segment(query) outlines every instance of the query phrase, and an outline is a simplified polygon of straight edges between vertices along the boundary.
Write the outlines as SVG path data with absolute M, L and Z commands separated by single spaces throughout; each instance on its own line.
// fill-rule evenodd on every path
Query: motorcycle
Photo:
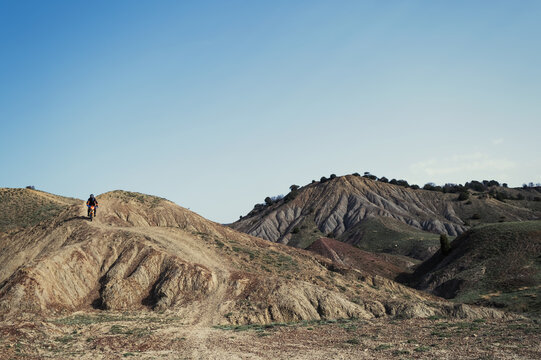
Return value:
M 89 212 L 88 216 L 90 221 L 92 221 L 95 216 L 95 207 L 97 206 L 93 205 L 87 205 L 88 209 L 89 207 Z

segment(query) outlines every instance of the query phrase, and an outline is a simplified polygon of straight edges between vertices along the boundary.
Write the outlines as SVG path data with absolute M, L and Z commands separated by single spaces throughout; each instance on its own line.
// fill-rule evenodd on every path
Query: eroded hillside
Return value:
M 99 196 L 98 216 L 92 223 L 86 219 L 84 206 L 75 205 L 66 209 L 56 217 L 45 220 L 35 226 L 0 238 L 0 313 L 8 317 L 22 312 L 43 313 L 67 313 L 79 310 L 173 310 L 188 323 L 206 324 L 283 322 L 327 318 L 368 318 L 389 316 L 420 317 L 443 315 L 462 317 L 502 317 L 502 313 L 492 310 L 451 304 L 366 271 L 342 267 L 329 260 L 311 253 L 249 236 L 209 221 L 167 200 L 137 193 L 117 191 Z
M 500 201 L 485 195 L 472 193 L 467 201 L 459 201 L 457 194 L 446 194 L 439 192 L 408 188 L 381 182 L 358 176 L 349 175 L 332 179 L 323 183 L 315 182 L 293 191 L 283 199 L 266 206 L 260 205 L 249 214 L 230 226 L 234 229 L 272 241 L 305 248 L 318 239 L 326 235 L 368 250 L 406 255 L 419 259 L 427 259 L 438 247 L 438 234 L 443 233 L 453 236 L 463 233 L 471 226 L 480 222 L 515 221 L 538 219 L 541 213 L 524 201 Z

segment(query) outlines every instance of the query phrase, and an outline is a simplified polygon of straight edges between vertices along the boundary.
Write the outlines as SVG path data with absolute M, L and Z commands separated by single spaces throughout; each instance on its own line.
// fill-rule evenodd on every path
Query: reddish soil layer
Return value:
M 306 249 L 312 251 L 328 258 L 339 264 L 349 266 L 356 269 L 362 270 L 374 275 L 378 275 L 393 279 L 399 274 L 409 270 L 405 267 L 400 267 L 390 262 L 385 256 L 361 250 L 348 244 L 329 238 L 320 238 Z

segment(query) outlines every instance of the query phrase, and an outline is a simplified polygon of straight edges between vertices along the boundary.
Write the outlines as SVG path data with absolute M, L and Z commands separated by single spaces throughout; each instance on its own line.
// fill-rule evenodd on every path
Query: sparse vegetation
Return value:
M 304 218 L 302 222 L 297 225 L 291 232 L 292 236 L 288 244 L 288 245 L 296 247 L 305 249 L 318 239 L 324 236 L 319 230 L 315 221 L 314 214 L 310 214 Z
M 54 218 L 70 205 L 79 202 L 75 199 L 65 198 L 36 191 L 30 191 L 26 189 L 0 189 L 0 232 L 33 226 L 44 220 Z
M 66 344 L 75 340 L 75 337 L 72 335 L 67 335 L 63 336 L 55 338 L 55 342 L 56 341 L 60 343 Z
M 123 315 L 110 313 L 94 315 L 92 314 L 75 315 L 67 317 L 50 320 L 53 324 L 72 326 L 85 326 L 93 324 L 116 322 L 148 322 L 150 323 L 158 321 L 162 321 L 164 320 L 154 316 L 141 317 L 137 314 L 127 314 Z M 179 320 L 179 318 L 175 316 L 167 317 L 167 322 L 175 322 Z
M 129 333 L 137 321 L 115 323 L 113 333 L 109 332 L 112 326 L 105 329 L 89 325 L 65 325 L 52 321 L 49 326 L 55 326 L 52 333 L 63 334 L 55 336 L 42 331 L 37 327 L 2 324 L 3 336 L 0 340 L 3 356 L 7 359 L 32 357 L 39 352 L 41 358 L 65 359 L 82 357 L 92 353 L 95 358 L 139 357 L 146 358 L 162 353 L 164 358 L 182 358 L 189 354 L 197 354 L 197 358 L 212 358 L 219 354 L 227 353 L 234 357 L 248 357 L 246 350 L 267 351 L 271 347 L 276 358 L 293 358 L 298 354 L 299 344 L 311 344 L 303 349 L 303 356 L 316 358 L 322 353 L 332 353 L 335 358 L 377 358 L 398 357 L 429 358 L 451 355 L 458 358 L 484 358 L 490 353 L 502 358 L 538 358 L 537 344 L 541 328 L 536 320 L 519 319 L 513 320 L 488 320 L 460 321 L 449 319 L 430 320 L 426 319 L 391 320 L 383 318 L 367 321 L 359 319 L 329 319 L 282 323 L 239 325 L 217 325 L 202 332 L 168 320 L 168 315 L 159 315 L 152 325 L 157 334 L 176 334 L 172 336 L 135 336 Z M 201 341 L 214 341 L 213 347 L 200 347 Z M 145 322 L 146 314 L 133 312 L 130 316 L 139 317 Z M 16 328 L 24 328 L 25 332 L 15 332 Z M 27 326 L 31 321 L 25 320 Z
M 299 193 L 299 188 L 301 188 L 297 185 L 291 185 L 290 188 L 291 191 L 284 197 L 284 202 L 288 202 L 294 200 L 297 196 Z
M 390 344 L 382 344 L 378 345 L 375 349 L 376 351 L 380 351 L 385 350 L 392 348 L 392 345 Z
M 445 266 L 438 267 L 440 261 L 435 257 L 418 268 L 416 272 L 421 279 L 430 278 L 436 281 L 432 286 L 440 291 L 436 294 L 452 298 L 456 301 L 497 307 L 519 312 L 537 313 L 541 311 L 539 300 L 541 296 L 541 289 L 537 286 L 541 277 L 541 244 L 540 240 L 541 228 L 541 221 L 531 221 L 527 222 L 505 222 L 478 226 L 461 235 L 453 243 L 453 250 L 445 261 Z M 446 279 L 440 284 L 438 279 Z
M 121 325 L 112 325 L 109 331 L 109 334 L 116 335 L 126 335 L 138 337 L 148 336 L 153 332 L 147 328 L 128 328 L 127 326 Z
M 433 254 L 427 249 L 439 246 L 439 235 L 415 229 L 392 219 L 385 219 L 385 224 L 382 219 L 374 218 L 372 219 L 366 219 L 361 223 L 341 235 L 339 239 L 344 239 L 349 237 L 351 232 L 357 234 L 363 240 L 353 245 L 361 249 L 369 251 L 403 255 L 416 259 L 424 259 Z
M 414 349 L 415 352 L 426 352 L 431 350 L 432 349 L 428 346 L 419 346 Z
M 147 205 L 151 208 L 158 206 L 162 201 L 167 201 L 167 199 L 151 195 L 135 192 L 120 190 L 116 190 L 106 194 L 117 196 L 115 197 L 129 201 L 132 200 L 138 201 L 136 202 Z
M 376 180 L 378 179 L 377 176 L 373 175 L 369 172 L 364 172 L 363 178 L 364 177 L 372 180 Z

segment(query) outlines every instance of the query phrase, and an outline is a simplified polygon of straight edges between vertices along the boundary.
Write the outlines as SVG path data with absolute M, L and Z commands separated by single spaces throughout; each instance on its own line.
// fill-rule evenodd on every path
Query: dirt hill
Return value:
M 468 201 L 458 201 L 458 194 L 409 188 L 373 180 L 364 177 L 348 175 L 321 182 L 315 182 L 293 191 L 284 198 L 268 205 L 262 204 L 256 206 L 252 212 L 230 226 L 235 229 L 268 240 L 298 247 L 305 248 L 318 239 L 327 236 L 355 245 L 366 250 L 404 255 L 423 260 L 432 255 L 439 245 L 438 234 L 443 233 L 453 236 L 461 234 L 471 226 L 482 222 L 517 221 L 539 219 L 541 215 L 538 202 L 528 200 L 530 196 L 521 201 L 515 200 L 500 201 L 492 197 L 487 193 L 477 193 L 470 191 Z M 513 196 L 520 193 L 518 189 L 505 189 Z
M 76 199 L 59 196 L 37 190 L 16 188 L 0 188 L 0 232 L 12 231 L 34 225 L 45 219 L 53 218 L 59 214 L 62 210 L 81 201 Z
M 452 242 L 450 252 L 444 256 L 439 250 L 434 256 L 418 267 L 409 282 L 412 286 L 447 298 L 465 302 L 499 307 L 522 312 L 541 313 L 541 238 L 541 221 L 531 221 L 483 225 L 472 229 L 460 236 Z
M 460 317 L 502 317 L 502 313 L 493 310 L 451 304 L 366 271 L 337 266 L 329 260 L 312 253 L 249 236 L 212 222 L 167 200 L 138 193 L 115 191 L 98 196 L 99 206 L 97 218 L 91 222 L 85 217 L 86 209 L 82 204 L 70 206 L 53 218 L 49 218 L 32 227 L 0 237 L 0 314 L 7 318 L 23 313 L 68 313 L 79 310 L 158 311 L 173 311 L 187 324 L 227 324 L 284 322 L 328 318 L 367 318 L 391 316 L 422 317 L 445 315 Z

